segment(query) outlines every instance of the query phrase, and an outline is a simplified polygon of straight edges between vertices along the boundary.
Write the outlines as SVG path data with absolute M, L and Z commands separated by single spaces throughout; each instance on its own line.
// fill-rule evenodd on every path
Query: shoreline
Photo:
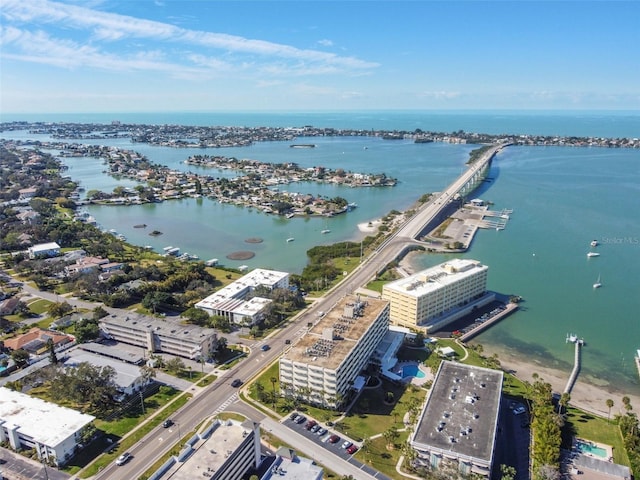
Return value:
M 640 408 L 640 396 L 630 394 L 609 386 L 597 385 L 588 381 L 589 376 L 581 372 L 578 376 L 570 394 L 570 405 L 590 413 L 606 418 L 610 412 L 606 404 L 606 399 L 611 399 L 615 402 L 611 412 L 611 418 L 618 413 L 622 414 L 626 413 L 621 398 L 625 396 L 630 399 L 631 405 Z M 551 385 L 554 393 L 562 394 L 572 370 L 565 371 L 535 362 L 525 360 L 509 352 L 505 347 L 483 344 L 484 356 L 498 355 L 502 370 L 513 373 L 519 380 L 532 382 L 534 373 Z M 411 260 L 418 252 L 410 252 L 399 262 L 399 267 L 410 274 L 417 273 Z

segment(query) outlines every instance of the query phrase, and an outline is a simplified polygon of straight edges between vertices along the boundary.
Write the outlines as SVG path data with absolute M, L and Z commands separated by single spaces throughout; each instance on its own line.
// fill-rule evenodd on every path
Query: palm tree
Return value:
M 276 394 L 276 389 L 275 391 L 276 384 L 278 380 L 276 377 L 272 376 L 270 379 L 271 384 L 272 382 L 273 396 L 273 405 L 274 411 L 276 406 L 277 405 L 275 405 L 277 397 Z
M 608 423 L 610 420 L 610 413 L 611 409 L 614 405 L 614 401 L 611 399 L 607 399 L 606 402 L 606 404 L 608 408 Z

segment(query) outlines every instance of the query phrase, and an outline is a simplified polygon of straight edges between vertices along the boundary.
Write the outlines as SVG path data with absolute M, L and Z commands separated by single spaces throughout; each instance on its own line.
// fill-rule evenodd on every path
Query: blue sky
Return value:
M 410 109 L 463 110 L 477 109 L 640 110 L 640 1 L 610 1 L 352 1 L 76 0 L 3 0 L 0 9 L 0 111 L 15 113 L 80 112 L 226 111 Z

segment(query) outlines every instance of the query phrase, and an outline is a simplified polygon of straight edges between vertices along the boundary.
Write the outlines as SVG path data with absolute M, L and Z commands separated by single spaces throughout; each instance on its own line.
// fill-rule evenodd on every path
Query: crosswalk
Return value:
M 213 413 L 214 416 L 220 413 L 226 409 L 230 404 L 235 403 L 238 399 L 238 394 L 237 392 L 233 394 L 218 407 Z

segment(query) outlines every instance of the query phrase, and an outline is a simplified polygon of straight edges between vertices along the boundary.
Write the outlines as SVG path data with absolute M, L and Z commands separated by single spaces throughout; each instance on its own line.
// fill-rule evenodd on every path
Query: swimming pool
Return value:
M 577 440 L 576 443 L 576 447 L 581 453 L 590 454 L 602 458 L 607 458 L 607 451 L 603 448 L 592 444 Z
M 402 367 L 402 377 L 405 378 L 410 377 L 423 378 L 425 377 L 425 373 L 420 370 L 418 366 L 419 365 L 406 365 Z

